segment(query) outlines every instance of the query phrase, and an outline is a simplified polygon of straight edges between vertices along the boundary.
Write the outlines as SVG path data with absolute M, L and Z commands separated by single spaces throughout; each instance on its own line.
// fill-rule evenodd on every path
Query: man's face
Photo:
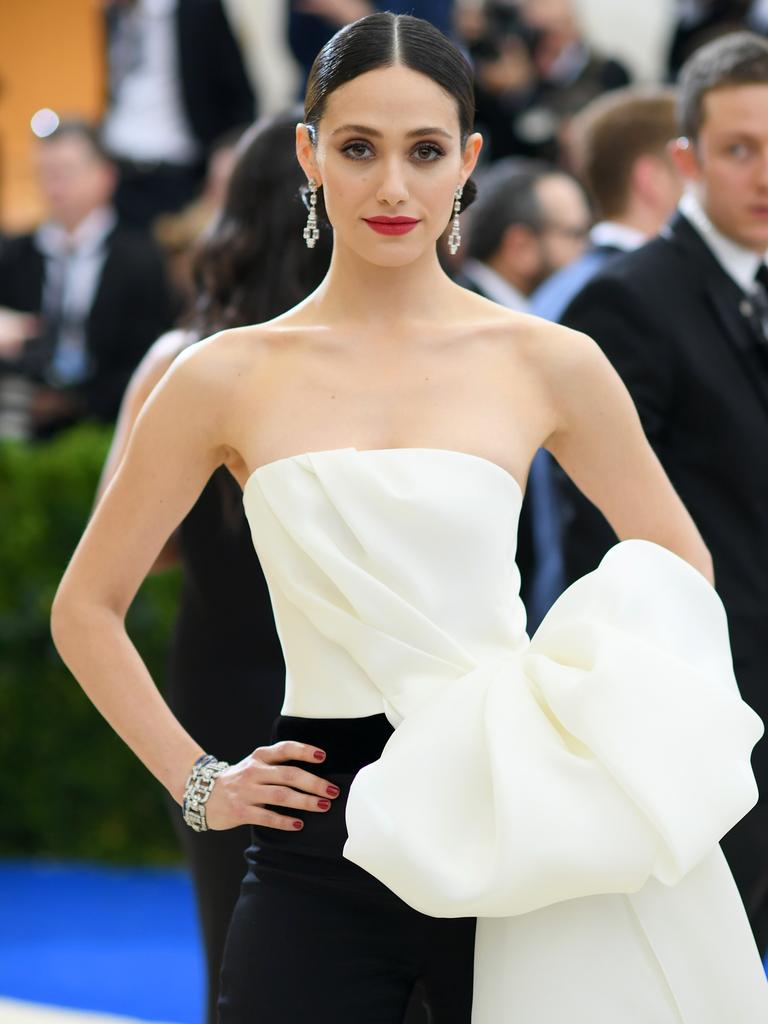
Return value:
M 703 120 L 697 142 L 678 155 L 678 163 L 686 178 L 696 184 L 704 208 L 715 226 L 724 234 L 740 245 L 762 254 L 768 247 L 768 84 L 750 84 L 724 87 L 710 92 L 703 99 Z
M 542 210 L 544 223 L 542 229 L 537 233 L 540 257 L 536 277 L 532 284 L 531 291 L 552 274 L 568 265 L 583 255 L 587 246 L 591 221 L 589 208 L 582 190 L 571 178 L 564 174 L 552 174 L 541 179 L 536 188 L 537 196 Z
M 36 155 L 36 162 L 39 185 L 50 215 L 70 230 L 94 209 L 108 202 L 114 189 L 115 173 L 112 166 L 95 153 L 86 139 L 73 135 L 64 135 L 59 138 L 39 143 Z

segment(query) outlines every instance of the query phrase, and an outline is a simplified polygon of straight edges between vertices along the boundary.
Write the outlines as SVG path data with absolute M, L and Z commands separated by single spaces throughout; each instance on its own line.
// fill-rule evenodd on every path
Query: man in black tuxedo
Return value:
M 113 421 L 130 375 L 149 345 L 172 324 L 172 302 L 160 251 L 144 233 L 121 226 L 110 203 L 116 180 L 115 168 L 105 156 L 94 131 L 82 122 L 67 122 L 38 144 L 37 163 L 40 185 L 50 216 L 36 231 L 6 241 L 0 253 L 0 307 L 3 322 L 18 329 L 14 339 L 6 328 L 0 352 L 0 420 L 13 423 L 13 435 L 44 437 L 83 418 Z
M 768 721 L 768 295 L 764 260 L 768 246 L 768 42 L 747 32 L 723 37 L 696 52 L 681 75 L 679 109 L 683 137 L 672 145 L 672 155 L 688 185 L 677 213 L 654 241 L 604 267 L 570 304 L 562 322 L 594 337 L 631 391 L 648 436 L 672 482 L 697 523 L 713 557 L 717 587 L 728 613 L 736 674 L 746 701 Z M 754 751 L 753 766 L 762 795 L 760 804 L 722 842 L 763 952 L 768 943 L 768 745 L 763 739 Z M 581 497 L 566 532 L 566 567 L 570 578 L 592 569 L 614 538 L 604 519 Z

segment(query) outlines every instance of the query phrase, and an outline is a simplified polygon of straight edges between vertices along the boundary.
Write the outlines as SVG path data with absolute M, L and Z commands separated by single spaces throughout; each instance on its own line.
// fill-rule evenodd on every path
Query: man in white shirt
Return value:
M 11 343 L 0 346 L 0 433 L 43 437 L 84 417 L 112 421 L 131 373 L 153 340 L 171 325 L 172 301 L 160 252 L 146 235 L 121 226 L 111 202 L 117 176 L 93 129 L 83 122 L 62 122 L 56 132 L 36 144 L 36 163 L 41 193 L 47 208 L 47 218 L 36 231 L 8 240 L 0 253 L 0 308 L 25 327 Z
M 106 0 L 108 56 L 109 102 L 103 125 L 103 141 L 121 170 L 116 204 L 124 222 L 147 225 L 159 214 L 179 210 L 196 197 L 203 183 L 207 158 L 215 142 L 236 127 L 245 127 L 255 116 L 254 97 L 241 54 L 220 0 Z
M 693 516 L 713 556 L 716 584 L 728 614 L 736 674 L 745 700 L 768 721 L 768 297 L 765 259 L 768 248 L 768 42 L 744 32 L 722 37 L 699 50 L 684 66 L 680 81 L 679 115 L 681 135 L 671 152 L 688 187 L 675 216 L 656 239 L 636 251 L 611 261 L 590 281 L 565 312 L 563 322 L 592 336 L 606 353 L 632 394 L 647 434 L 671 480 Z M 763 953 L 768 945 L 768 745 L 764 739 L 755 748 L 753 764 L 762 798 L 756 807 L 722 842 Z M 584 500 L 566 533 L 566 564 L 570 578 L 591 569 L 614 538 L 605 524 L 602 533 L 595 525 L 596 512 Z

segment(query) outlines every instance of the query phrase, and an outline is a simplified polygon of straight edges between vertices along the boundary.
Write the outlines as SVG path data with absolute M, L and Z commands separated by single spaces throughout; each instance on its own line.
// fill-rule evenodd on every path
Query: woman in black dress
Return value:
M 157 562 L 156 571 L 181 561 L 183 577 L 179 610 L 172 636 L 165 693 L 168 703 L 185 728 L 235 763 L 269 738 L 271 726 L 280 708 L 284 685 L 284 666 L 266 586 L 243 512 L 240 487 L 225 469 L 217 470 Z M 202 243 L 196 259 L 196 300 L 188 327 L 160 337 L 137 370 L 126 394 L 99 491 L 106 489 L 124 453 L 130 431 L 148 395 L 182 349 L 212 332 L 267 320 L 291 307 L 316 287 L 328 268 L 331 236 L 324 231 L 314 250 L 308 251 L 301 234 L 307 214 L 299 194 L 304 178 L 295 158 L 295 124 L 302 114 L 295 112 L 257 123 L 243 136 L 222 210 Z M 251 836 L 248 827 L 197 834 L 183 822 L 179 806 L 169 797 L 168 807 L 192 876 L 205 946 L 208 981 L 208 1023 L 215 1022 L 219 969 L 225 937 L 245 869 L 243 854 Z M 213 682 L 218 697 L 213 707 L 206 692 Z

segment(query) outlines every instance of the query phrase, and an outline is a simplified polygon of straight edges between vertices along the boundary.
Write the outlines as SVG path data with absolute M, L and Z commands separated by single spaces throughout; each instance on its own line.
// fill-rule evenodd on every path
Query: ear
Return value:
M 315 148 L 311 139 L 309 126 L 300 121 L 296 126 L 296 153 L 298 161 L 308 180 L 313 179 L 318 185 L 322 184 L 317 166 Z
M 701 176 L 701 169 L 695 143 L 685 137 L 679 137 L 668 144 L 667 151 L 677 170 L 686 181 L 698 181 Z
M 461 172 L 461 182 L 462 186 L 472 174 L 476 166 L 483 143 L 483 139 L 481 133 L 475 132 L 469 136 L 463 150 Z

